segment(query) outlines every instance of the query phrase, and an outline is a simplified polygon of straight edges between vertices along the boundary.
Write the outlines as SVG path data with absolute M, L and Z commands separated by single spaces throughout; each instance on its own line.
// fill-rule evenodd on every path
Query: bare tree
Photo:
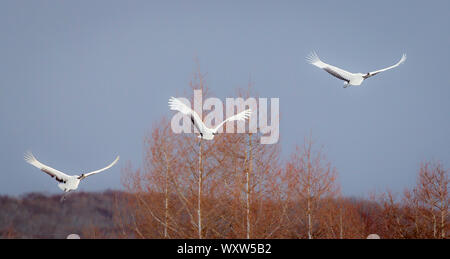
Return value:
M 445 170 L 440 163 L 433 163 L 427 162 L 422 164 L 419 171 L 416 185 L 412 190 L 406 189 L 403 194 L 403 199 L 397 198 L 392 192 L 388 191 L 380 196 L 379 200 L 382 210 L 377 216 L 382 223 L 383 228 L 381 233 L 384 237 L 391 238 L 448 238 L 449 218 L 448 212 L 449 206 L 448 184 L 449 182 L 448 171 Z
M 290 221 L 293 226 L 294 234 L 298 237 L 304 236 L 298 231 L 303 231 L 300 227 L 305 225 L 306 237 L 311 240 L 314 236 L 315 227 L 319 209 L 322 204 L 321 201 L 326 198 L 334 198 L 339 192 L 339 188 L 336 183 L 337 171 L 325 159 L 323 155 L 320 151 L 314 152 L 311 137 L 306 139 L 302 148 L 297 147 L 295 152 L 289 161 L 286 166 L 286 176 L 288 197 L 291 208 Z
M 406 200 L 412 208 L 414 224 L 415 229 L 419 232 L 431 233 L 428 235 L 433 238 L 448 238 L 449 218 L 449 200 L 450 198 L 448 189 L 449 187 L 449 178 L 448 173 L 439 162 L 435 163 L 427 162 L 421 164 L 421 166 L 418 177 L 417 186 L 410 192 L 405 193 Z

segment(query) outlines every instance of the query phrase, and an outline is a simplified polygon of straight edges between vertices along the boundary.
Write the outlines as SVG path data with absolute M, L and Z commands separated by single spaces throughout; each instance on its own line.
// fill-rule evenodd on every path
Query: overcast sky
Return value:
M 23 161 L 23 153 L 30 148 L 38 159 L 54 168 L 75 174 L 104 167 L 118 155 L 122 158 L 115 167 L 84 182 L 79 188 L 84 191 L 97 191 L 121 188 L 121 169 L 129 160 L 136 168 L 142 164 L 143 138 L 162 115 L 173 115 L 166 104 L 170 96 L 178 96 L 187 91 L 196 67 L 195 58 L 199 59 L 201 71 L 207 72 L 206 81 L 216 97 L 223 100 L 234 95 L 236 87 L 246 87 L 250 77 L 261 97 L 280 97 L 281 124 L 280 133 L 284 158 L 310 133 L 338 171 L 344 194 L 360 196 L 371 191 L 383 191 L 389 188 L 399 193 L 414 184 L 421 160 L 441 160 L 446 168 L 450 168 L 450 81 L 449 77 L 450 49 L 450 1 L 283 1 L 2 1 L 0 5 L 0 151 L 0 194 L 17 195 L 32 191 L 59 193 L 56 182 Z M 409 58 L 402 66 L 366 80 L 361 87 L 342 88 L 343 82 L 308 64 L 304 58 L 315 49 L 323 61 L 354 72 L 367 72 L 395 64 L 405 52 Z

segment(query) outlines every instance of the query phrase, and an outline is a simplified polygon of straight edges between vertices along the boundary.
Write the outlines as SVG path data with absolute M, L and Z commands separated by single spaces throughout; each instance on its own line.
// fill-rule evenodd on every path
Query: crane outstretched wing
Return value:
M 206 127 L 201 119 L 198 114 L 185 104 L 178 99 L 173 97 L 172 96 L 169 100 L 169 106 L 171 110 L 175 110 L 181 112 L 181 113 L 189 116 L 192 122 L 199 132 L 200 133 L 205 132 Z
M 27 151 L 24 156 L 25 161 L 30 164 L 38 168 L 42 171 L 54 178 L 59 182 L 64 182 L 68 180 L 69 176 L 57 170 L 39 162 L 30 151 Z
M 218 126 L 213 129 L 214 132 L 217 132 L 220 127 L 227 122 L 237 120 L 243 121 L 247 119 L 248 119 L 251 114 L 251 109 L 248 109 L 240 113 L 233 116 L 231 116 L 225 120 L 221 122 Z
M 405 62 L 406 58 L 406 54 L 403 54 L 401 58 L 396 64 L 386 68 L 371 72 L 370 72 L 363 76 L 364 78 L 365 79 L 366 79 L 379 73 L 396 67 L 400 65 Z
M 317 54 L 314 51 L 306 58 L 309 63 L 324 70 L 334 76 L 338 78 L 347 82 L 348 82 L 352 79 L 353 73 L 347 71 L 334 66 L 333 66 L 321 61 Z
M 110 168 L 114 165 L 116 164 L 120 157 L 121 156 L 117 156 L 115 160 L 112 163 L 105 167 L 101 169 L 94 171 L 84 174 L 84 178 L 94 174 L 96 174 L 106 170 Z

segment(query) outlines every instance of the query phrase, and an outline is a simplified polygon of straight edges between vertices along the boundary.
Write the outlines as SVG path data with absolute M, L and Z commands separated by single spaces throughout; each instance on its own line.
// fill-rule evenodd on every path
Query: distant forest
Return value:
M 41 238 L 58 239 L 65 238 L 70 234 L 74 233 L 86 238 L 98 238 L 97 233 L 101 233 L 101 237 L 117 237 L 118 228 L 114 221 L 114 206 L 118 205 L 116 202 L 121 200 L 123 193 L 118 191 L 106 191 L 102 193 L 73 192 L 69 194 L 63 203 L 60 202 L 61 195 L 46 195 L 38 193 L 30 193 L 18 197 L 0 196 L 0 238 Z
M 30 193 L 18 197 L 0 196 L 0 239 L 11 238 L 33 238 L 62 239 L 73 233 L 78 234 L 82 239 L 112 238 L 197 238 L 195 228 L 189 227 L 193 222 L 188 221 L 188 215 L 180 215 L 176 223 L 171 214 L 169 218 L 175 227 L 183 222 L 192 230 L 184 233 L 164 224 L 159 220 L 163 219 L 164 194 L 145 194 L 148 205 L 159 200 L 160 204 L 148 209 L 138 204 L 143 201 L 134 194 L 109 190 L 101 193 L 74 192 L 70 194 L 64 203 L 60 203 L 61 195 L 46 195 L 38 193 Z M 312 238 L 365 238 L 370 234 L 376 233 L 383 238 L 449 238 L 449 218 L 447 214 L 441 229 L 439 212 L 434 214 L 424 208 L 418 211 L 406 203 L 395 202 L 390 194 L 386 193 L 377 201 L 352 198 L 344 198 L 322 202 L 325 209 L 332 204 L 338 208 L 337 212 L 326 213 L 327 210 L 315 216 L 312 228 Z M 308 238 L 308 221 L 298 221 L 295 226 L 288 218 L 305 218 L 306 212 L 296 215 L 303 206 L 301 202 L 286 211 L 265 212 L 266 215 L 252 215 L 258 218 L 266 218 L 268 214 L 286 214 L 281 218 L 271 218 L 264 227 L 261 223 L 250 225 L 261 229 L 251 229 L 256 236 L 253 238 Z M 210 220 L 203 234 L 208 234 L 207 238 L 246 238 L 246 229 L 245 224 L 225 224 L 225 220 L 235 213 L 224 208 L 216 216 L 217 221 L 213 225 Z M 240 222 L 245 223 L 245 213 L 241 213 Z M 171 211 L 182 211 L 182 206 L 176 208 L 171 207 Z M 273 209 L 274 204 L 267 204 L 269 209 Z M 213 227 L 218 228 L 214 231 L 208 230 Z M 223 236 L 219 231 L 230 236 Z

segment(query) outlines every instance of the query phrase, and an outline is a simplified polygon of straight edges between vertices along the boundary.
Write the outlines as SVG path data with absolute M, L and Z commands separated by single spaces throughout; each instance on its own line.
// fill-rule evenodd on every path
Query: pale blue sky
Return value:
M 198 56 L 202 72 L 207 72 L 207 82 L 218 98 L 232 97 L 237 87 L 245 87 L 250 77 L 261 97 L 279 97 L 282 116 L 280 132 L 284 158 L 312 131 L 315 139 L 338 170 L 344 195 L 360 195 L 389 188 L 398 192 L 413 185 L 421 161 L 433 159 L 441 160 L 446 168 L 450 168 L 450 88 L 448 72 L 450 67 L 450 1 L 168 1 L 2 1 L 0 5 L 0 162 L 0 194 L 19 194 L 32 191 L 59 193 L 56 182 L 23 161 L 23 153 L 30 148 L 40 160 L 54 167 L 74 174 L 103 167 L 119 153 L 122 159 L 114 168 L 80 185 L 80 190 L 91 191 L 121 188 L 120 170 L 128 160 L 139 167 L 142 159 L 143 139 L 153 122 L 165 114 L 172 115 L 167 106 L 168 97 L 185 92 L 196 68 L 194 60 Z M 406 52 L 409 58 L 402 66 L 371 78 L 358 87 L 342 89 L 343 82 L 306 63 L 305 58 L 314 49 L 323 60 L 353 72 L 367 72 L 393 64 Z

